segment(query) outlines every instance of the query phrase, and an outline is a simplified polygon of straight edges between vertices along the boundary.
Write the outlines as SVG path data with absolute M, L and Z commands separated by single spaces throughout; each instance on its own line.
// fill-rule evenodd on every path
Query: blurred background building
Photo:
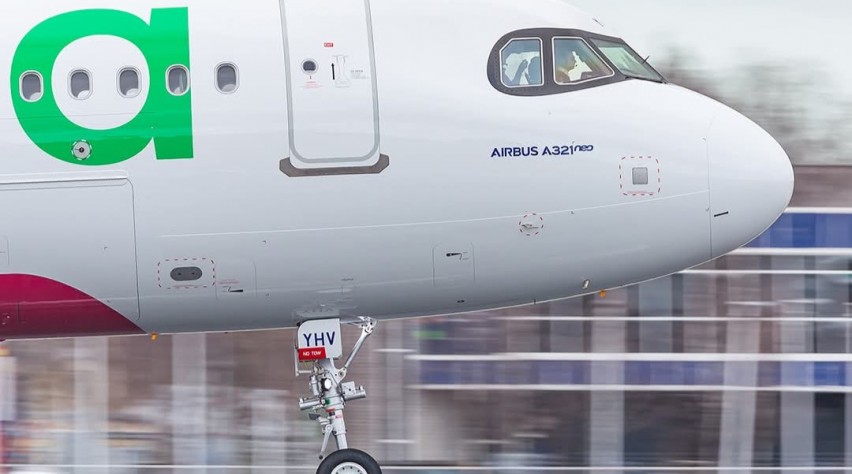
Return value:
M 351 404 L 347 416 L 354 446 L 372 452 L 388 466 L 432 466 L 422 472 L 454 472 L 465 466 L 526 466 L 607 467 L 654 473 L 654 468 L 773 467 L 844 467 L 852 464 L 852 177 L 852 63 L 836 60 L 837 49 L 852 39 L 843 23 L 852 16 L 852 5 L 834 1 L 771 1 L 579 0 L 574 3 L 598 13 L 658 67 L 672 81 L 721 99 L 758 121 L 782 142 L 796 165 L 797 187 L 791 210 L 755 243 L 715 262 L 659 280 L 597 296 L 504 311 L 384 323 L 355 365 L 350 378 L 366 385 L 369 399 Z M 292 331 L 252 333 L 129 338 L 12 342 L 0 345 L 0 452 L 9 472 L 93 473 L 178 472 L 264 472 L 315 465 L 320 436 L 317 426 L 297 410 L 296 398 L 306 395 L 306 380 L 294 378 Z M 196 466 L 176 471 L 171 465 Z

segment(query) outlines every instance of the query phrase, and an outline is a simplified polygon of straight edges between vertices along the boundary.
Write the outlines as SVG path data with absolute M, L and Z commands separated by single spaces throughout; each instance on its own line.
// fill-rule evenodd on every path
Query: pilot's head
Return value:
M 574 50 L 569 48 L 565 48 L 562 53 L 562 57 L 560 63 L 562 67 L 569 70 L 573 69 L 576 65 L 577 54 Z

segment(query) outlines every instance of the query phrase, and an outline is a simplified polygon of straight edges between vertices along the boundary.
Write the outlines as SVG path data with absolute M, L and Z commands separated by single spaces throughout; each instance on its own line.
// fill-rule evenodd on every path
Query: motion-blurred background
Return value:
M 759 122 L 781 141 L 796 165 L 797 187 L 792 209 L 761 239 L 726 258 L 664 279 L 597 296 L 520 309 L 455 317 L 384 323 L 356 363 L 350 379 L 366 385 L 369 398 L 349 405 L 347 414 L 351 442 L 391 466 L 432 466 L 420 472 L 461 472 L 459 466 L 518 466 L 517 473 L 534 466 L 613 467 L 654 473 L 654 468 L 843 466 L 852 464 L 852 346 L 850 316 L 852 309 L 852 62 L 847 59 L 852 3 L 833 0 L 573 0 L 621 35 L 672 81 L 718 98 Z M 169 465 L 198 466 L 190 472 L 281 472 L 283 466 L 315 466 L 320 437 L 318 427 L 298 411 L 296 399 L 307 394 L 306 379 L 293 377 L 293 332 L 162 337 L 155 343 L 144 337 L 6 343 L 0 347 L 0 448 L 9 472 L 179 472 Z

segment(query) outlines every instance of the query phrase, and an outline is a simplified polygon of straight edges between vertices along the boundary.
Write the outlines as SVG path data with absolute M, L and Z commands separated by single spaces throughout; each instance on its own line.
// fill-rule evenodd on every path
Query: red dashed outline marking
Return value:
M 544 223 L 544 219 L 536 213 L 529 213 L 524 215 L 518 223 L 520 232 L 524 234 L 529 237 L 537 236 L 541 234 L 545 227 Z M 534 233 L 530 233 L 523 227 L 524 221 L 532 217 L 536 217 L 540 220 L 541 224 L 540 228 Z
M 176 258 L 174 259 L 165 259 L 157 264 L 157 282 L 159 288 L 169 290 L 181 290 L 204 289 L 210 288 L 216 286 L 216 267 L 214 259 L 204 258 Z M 209 285 L 186 285 L 164 286 L 163 287 L 162 270 L 163 263 L 172 262 L 197 262 L 200 261 L 209 261 L 212 269 L 212 283 Z
M 633 196 L 640 197 L 650 197 L 660 193 L 662 189 L 662 177 L 661 164 L 659 159 L 648 156 L 633 156 L 629 157 L 623 157 L 619 165 L 619 174 L 620 190 L 624 196 L 633 197 Z M 635 159 L 643 160 L 647 159 L 649 160 L 653 159 L 657 165 L 658 188 L 656 192 L 636 191 L 625 191 L 623 167 L 624 161 L 629 160 L 637 160 Z

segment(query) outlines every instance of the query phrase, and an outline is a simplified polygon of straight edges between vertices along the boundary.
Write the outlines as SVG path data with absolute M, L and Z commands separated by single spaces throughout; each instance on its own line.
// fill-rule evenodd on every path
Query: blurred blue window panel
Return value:
M 484 384 L 490 384 L 494 383 L 495 377 L 498 370 L 495 363 L 491 362 L 456 362 L 457 366 L 458 376 L 455 383 L 464 384 L 473 384 L 477 385 Z
M 720 362 L 692 362 L 689 369 L 692 375 L 691 384 L 694 385 L 724 385 L 724 363 Z
M 579 362 L 573 362 L 572 365 L 573 370 L 572 371 L 573 383 L 580 384 L 591 384 L 591 362 L 581 361 Z
M 498 363 L 496 376 L 494 380 L 497 384 L 514 385 L 525 385 L 537 383 L 537 374 L 536 362 L 530 361 L 512 361 L 506 362 Z
M 790 386 L 800 386 L 802 387 L 811 386 L 811 382 L 813 377 L 813 363 L 807 362 L 798 362 L 793 361 L 789 362 L 784 362 L 780 363 L 781 381 L 781 385 Z
M 776 362 L 762 362 L 759 364 L 758 375 L 758 386 L 763 387 L 772 387 L 781 385 L 781 370 L 780 363 Z
M 582 385 L 589 384 L 589 368 L 590 364 L 586 361 L 542 361 L 537 364 L 537 368 L 538 374 L 537 383 L 544 385 Z
M 435 361 L 424 361 L 420 363 L 420 381 L 422 384 L 437 385 L 446 385 L 454 383 L 453 370 L 453 362 Z
M 424 384 L 437 385 L 471 384 L 482 385 L 587 385 L 591 383 L 591 361 L 503 361 L 499 362 L 481 361 L 422 361 L 419 381 Z M 721 386 L 725 384 L 725 362 L 701 362 L 679 361 L 663 362 L 629 361 L 624 363 L 624 383 L 628 385 L 674 385 L 697 386 Z M 846 362 L 808 362 L 791 361 L 787 362 L 758 362 L 757 385 L 761 387 L 790 386 L 847 386 Z M 727 362 L 728 365 L 751 364 L 755 362 Z
M 666 362 L 634 362 L 625 363 L 625 382 L 630 385 L 721 385 L 724 381 L 724 364 L 716 362 L 690 362 L 686 361 Z
M 793 223 L 793 215 L 789 214 L 784 214 L 771 227 L 760 236 L 749 244 L 750 247 L 773 248 L 783 248 L 792 247 Z
M 654 362 L 651 367 L 651 376 L 650 385 L 684 385 L 686 382 L 683 376 L 683 362 Z
M 846 364 L 842 362 L 818 362 L 814 364 L 814 386 L 846 386 Z
M 751 243 L 748 247 L 773 248 L 852 248 L 852 214 L 785 214 L 767 231 Z
M 852 229 L 852 215 L 842 214 L 824 214 L 817 216 L 815 228 L 816 240 L 816 247 L 829 248 L 843 248 L 852 247 L 852 235 L 849 230 Z
M 796 248 L 811 248 L 817 246 L 817 237 L 816 232 L 817 216 L 812 214 L 796 214 L 792 215 L 793 221 L 792 246 Z
M 649 362 L 637 362 L 626 362 L 624 366 L 625 374 L 625 382 L 629 385 L 645 385 L 650 383 L 650 377 L 651 367 Z

